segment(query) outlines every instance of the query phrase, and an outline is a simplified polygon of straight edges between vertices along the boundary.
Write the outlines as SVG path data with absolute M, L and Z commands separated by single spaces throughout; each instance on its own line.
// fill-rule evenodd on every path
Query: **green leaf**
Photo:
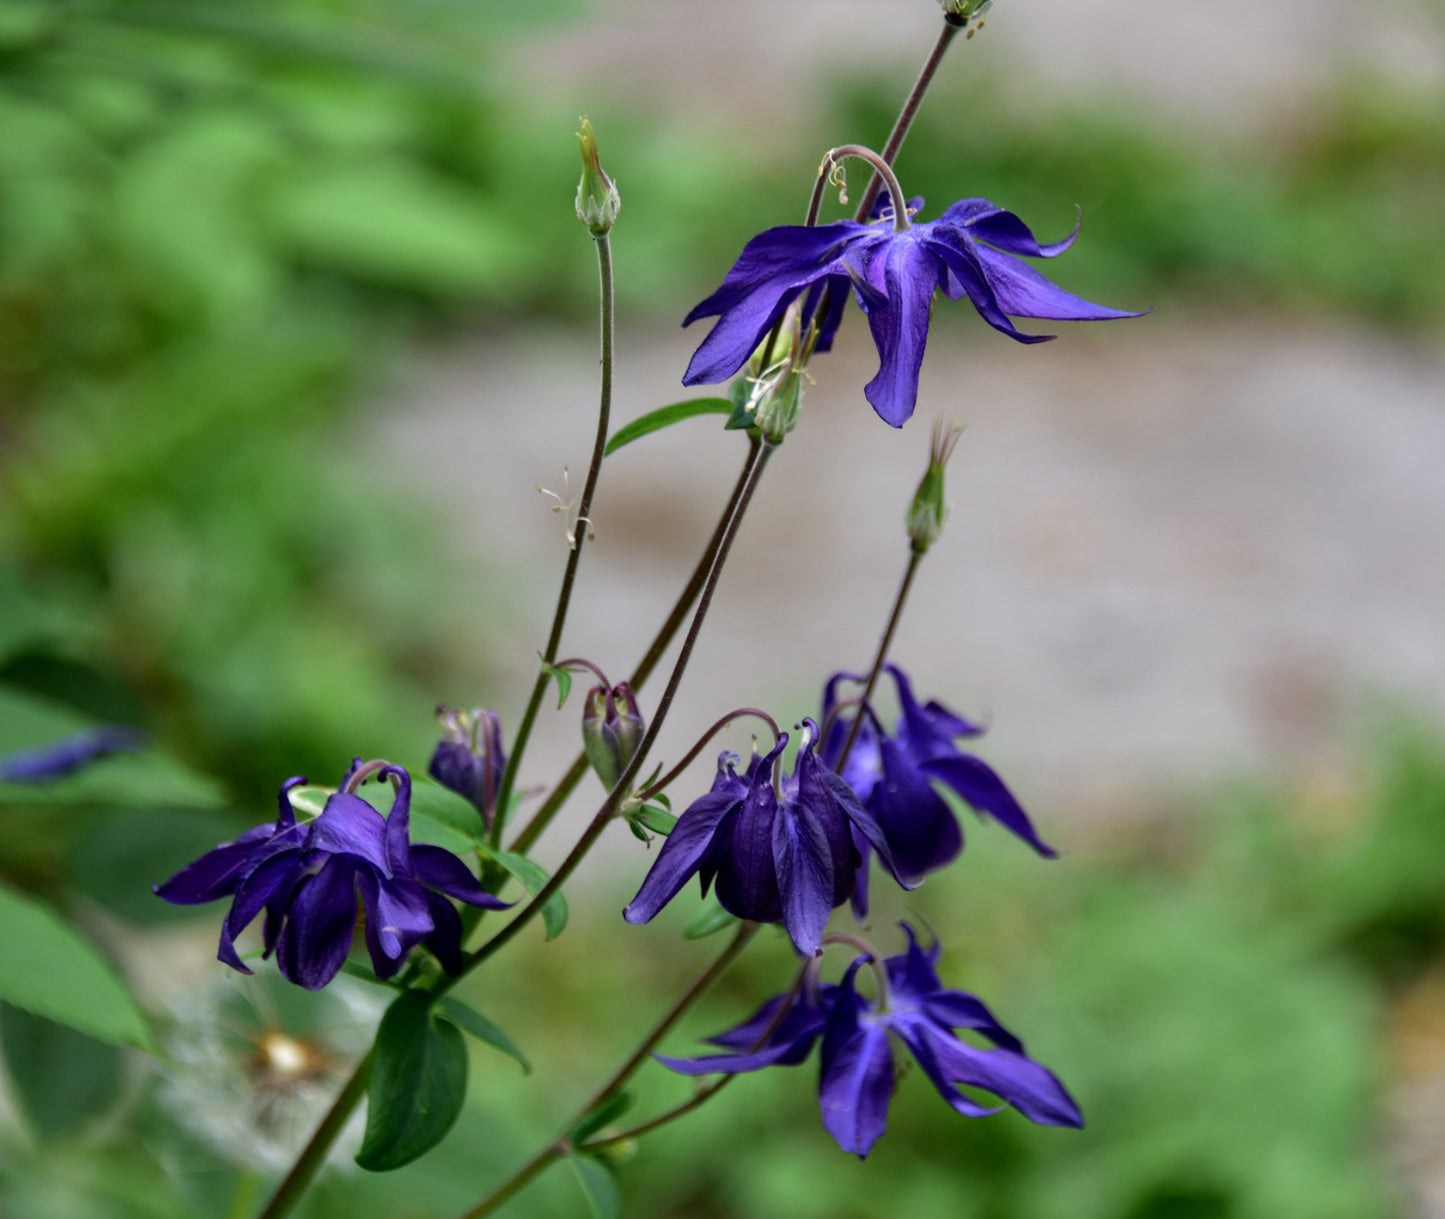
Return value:
M 544 672 L 556 680 L 559 698 L 558 709 L 562 708 L 569 696 L 572 682 L 572 675 L 568 670 L 554 666 L 543 659 L 540 664 Z
M 597 1157 L 573 1153 L 568 1159 L 594 1219 L 621 1219 L 621 1200 L 615 1177 L 611 1168 L 607 1163 Z
M 442 1012 L 462 1029 L 477 1039 L 509 1056 L 519 1063 L 525 1073 L 530 1074 L 532 1069 L 528 1060 L 506 1033 L 497 1025 L 474 1008 L 456 999 L 448 997 L 443 999 L 440 1005 Z
M 736 922 L 736 917 L 728 912 L 714 899 L 708 902 L 703 908 L 689 923 L 684 931 L 684 938 L 691 940 L 704 938 Z
M 604 456 L 610 455 L 622 447 L 646 435 L 681 421 L 707 414 L 731 414 L 735 408 L 729 400 L 720 398 L 702 398 L 675 403 L 656 409 L 625 425 L 616 431 L 606 444 Z
M 632 1092 L 625 1090 L 609 1094 L 591 1111 L 578 1120 L 568 1132 L 567 1139 L 573 1146 L 578 1146 L 607 1126 L 614 1122 L 632 1107 L 636 1098 Z
M 429 997 L 420 991 L 407 991 L 394 1002 L 383 1017 L 376 1036 L 369 1088 L 369 1103 L 364 1141 L 355 1161 L 364 1169 L 377 1172 L 395 1170 L 413 1161 L 439 1143 L 457 1119 L 465 1099 L 468 1060 L 464 1039 L 456 1025 L 429 1012 Z
M 152 1044 L 146 1021 L 123 983 L 102 956 L 48 908 L 7 888 L 0 887 L 0 999 L 106 1042 L 133 1045 L 150 1051 Z
M 549 873 L 538 864 L 524 856 L 512 852 L 498 851 L 487 851 L 487 855 L 503 867 L 522 884 L 534 896 L 544 887 L 550 878 Z M 553 939 L 564 929 L 568 918 L 568 908 L 563 894 L 558 890 L 543 907 L 542 914 L 547 939 Z
M 103 1116 L 117 1098 L 121 1075 L 121 1053 L 117 1048 L 10 1004 L 0 1004 L 0 1038 L 8 1073 L 26 1115 L 37 1134 L 47 1142 L 77 1132 L 98 1117 Z

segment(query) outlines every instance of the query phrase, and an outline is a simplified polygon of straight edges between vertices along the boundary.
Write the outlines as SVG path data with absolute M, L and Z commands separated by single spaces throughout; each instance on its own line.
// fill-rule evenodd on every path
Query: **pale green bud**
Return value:
M 576 214 L 594 236 L 604 236 L 611 230 L 620 211 L 620 198 L 615 186 L 601 166 L 595 136 L 590 122 L 584 118 L 577 134 L 581 144 L 583 171 L 576 195 Z
M 940 537 L 948 515 L 949 507 L 945 493 L 945 469 L 963 429 L 955 425 L 945 427 L 940 419 L 934 425 L 930 446 L 929 464 L 910 503 L 906 518 L 907 530 L 914 552 L 923 555 Z

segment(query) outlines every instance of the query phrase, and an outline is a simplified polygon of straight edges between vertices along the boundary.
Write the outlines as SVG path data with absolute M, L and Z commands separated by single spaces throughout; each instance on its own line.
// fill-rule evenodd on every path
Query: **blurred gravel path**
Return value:
M 1445 711 L 1445 361 L 1354 330 L 1148 320 L 1067 331 L 1057 343 L 1023 349 L 944 309 L 924 367 L 919 416 L 901 433 L 882 425 L 860 395 L 875 366 L 865 330 L 851 317 L 835 353 L 817 361 L 802 425 L 775 460 L 745 527 L 661 751 L 675 758 L 693 732 L 732 705 L 761 704 L 793 718 L 810 713 L 828 672 L 866 665 L 906 554 L 900 515 L 922 468 L 931 418 L 942 412 L 969 425 L 952 470 L 953 521 L 923 570 L 895 652 L 927 693 L 995 722 L 985 749 L 1054 826 L 1074 816 L 1136 812 L 1151 789 L 1274 761 L 1329 771 L 1347 718 L 1380 697 Z M 542 331 L 505 334 L 430 357 L 376 418 L 371 441 L 418 494 L 445 508 L 464 556 L 511 574 L 516 611 L 548 613 L 563 555 L 561 523 L 531 484 L 560 488 L 562 464 L 585 469 L 596 389 L 592 336 Z M 708 417 L 646 439 L 608 459 L 596 509 L 597 545 L 589 549 L 566 647 L 625 673 L 676 592 L 734 479 L 744 443 Z M 671 331 L 622 334 L 616 410 L 621 421 L 689 394 L 677 384 L 693 336 Z M 575 745 L 574 713 L 549 721 L 535 774 L 545 778 Z M 538 642 L 509 630 L 511 699 L 525 686 Z

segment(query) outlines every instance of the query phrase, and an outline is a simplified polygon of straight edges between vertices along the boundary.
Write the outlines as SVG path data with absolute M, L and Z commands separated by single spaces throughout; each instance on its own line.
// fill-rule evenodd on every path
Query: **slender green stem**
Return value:
M 757 450 L 741 495 L 725 530 L 713 564 L 699 596 L 698 604 L 666 687 L 637 751 L 577 843 L 549 880 L 510 922 L 469 956 L 459 974 L 442 978 L 431 993 L 438 998 L 513 938 L 532 920 L 567 880 L 619 810 L 620 805 L 657 738 L 686 669 L 739 526 L 775 446 L 764 442 Z
M 598 259 L 600 284 L 601 374 L 597 430 L 590 464 L 578 508 L 578 514 L 543 660 L 549 665 L 556 659 L 585 540 L 593 497 L 600 473 L 609 427 L 614 357 L 614 291 L 612 262 L 609 236 L 602 234 L 594 237 Z M 505 811 L 509 806 L 519 768 L 550 677 L 545 669 L 540 669 L 515 737 L 498 795 L 490 836 L 491 847 L 500 846 Z
M 569 1131 L 583 1118 L 591 1113 L 627 1083 L 675 1024 L 730 966 L 758 931 L 759 924 L 744 921 L 724 950 L 674 1003 L 643 1040 L 601 1088 L 577 1110 L 566 1126 Z M 565 1134 L 542 1149 L 511 1177 L 475 1206 L 457 1219 L 480 1219 L 508 1199 L 552 1162 L 565 1156 L 572 1151 Z M 586 1145 L 599 1147 L 616 1140 L 609 1137 Z M 709 1090 L 715 1093 L 721 1083 Z
M 949 46 L 961 27 L 945 18 L 943 29 L 908 96 L 881 153 L 882 160 L 891 166 L 896 160 L 924 97 Z M 862 197 L 855 217 L 861 221 L 867 221 L 874 203 L 883 185 L 883 175 L 876 169 Z
M 865 687 L 859 699 L 859 711 L 854 717 L 842 752 L 835 766 L 836 771 L 841 772 L 859 734 L 865 713 L 864 708 L 871 697 L 880 673 L 885 663 L 889 649 L 923 554 L 916 549 L 910 548 L 909 561 L 895 598 L 889 619 L 880 641 Z
M 711 537 L 691 576 L 645 654 L 632 673 L 629 683 L 635 693 L 640 690 L 666 651 L 696 600 L 711 569 L 723 536 L 745 487 L 761 440 L 750 436 L 750 447 L 736 484 Z M 529 822 L 518 835 L 509 848 L 513 852 L 524 854 L 533 846 L 587 771 L 586 754 L 579 752 L 570 767 Z
M 257 1219 L 280 1219 L 291 1211 L 318 1172 L 331 1148 L 365 1093 L 369 1082 L 372 1053 L 370 1049 L 358 1064 L 301 1154 Z

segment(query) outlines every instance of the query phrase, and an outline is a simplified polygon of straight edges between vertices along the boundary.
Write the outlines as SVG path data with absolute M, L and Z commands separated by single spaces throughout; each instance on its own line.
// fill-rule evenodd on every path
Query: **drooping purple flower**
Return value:
M 1060 1080 L 1027 1055 L 1021 1041 L 999 1023 L 985 1004 L 973 994 L 944 988 L 935 971 L 940 946 L 922 949 L 908 924 L 902 924 L 910 944 L 905 954 L 883 960 L 878 998 L 866 1001 L 855 989 L 856 972 L 872 958 L 862 955 L 852 962 L 839 985 L 803 986 L 766 1004 L 745 1023 L 708 1040 L 735 1052 L 692 1059 L 660 1057 L 665 1066 L 684 1074 L 740 1073 L 775 1065 L 798 1065 L 821 1037 L 819 1097 L 824 1126 L 843 1150 L 865 1158 L 884 1130 L 897 1076 L 890 1037 L 906 1048 L 947 1104 L 966 1117 L 987 1116 L 1000 1110 L 976 1103 L 958 1085 L 984 1089 L 1037 1124 L 1082 1127 L 1082 1114 Z M 994 1044 L 984 1049 L 960 1039 L 956 1030 L 968 1030 Z
M 102 725 L 85 729 L 41 746 L 13 752 L 0 757 L 0 781 L 23 783 L 41 783 L 64 777 L 100 758 L 119 752 L 136 752 L 141 748 L 145 737 L 138 730 L 124 725 Z
M 233 842 L 219 846 L 154 889 L 159 897 L 178 904 L 199 904 L 230 896 L 234 900 L 221 930 L 218 958 L 240 971 L 250 972 L 235 950 L 234 939 L 264 910 L 263 957 L 275 952 L 280 971 L 290 982 L 317 990 L 333 979 L 349 953 L 355 929 L 358 895 L 366 913 L 365 939 L 376 974 L 384 979 L 395 975 L 414 946 L 424 942 L 451 973 L 461 967 L 461 921 L 448 896 L 483 908 L 500 910 L 508 905 L 484 891 L 460 859 L 440 847 L 410 844 L 409 828 L 411 780 L 405 769 L 388 766 L 376 773 L 396 778 L 397 790 L 389 815 L 384 817 L 360 797 L 344 790 L 331 794 L 321 814 L 309 825 L 297 822 L 288 793 L 306 780 L 294 777 L 281 786 L 277 822 L 255 827 Z
M 1022 219 L 979 197 L 954 203 L 935 221 L 896 224 L 891 209 L 873 223 L 844 220 L 817 226 L 778 226 L 750 240 L 718 290 L 690 311 L 683 325 L 714 315 L 719 319 L 693 356 L 682 382 L 687 385 L 719 383 L 737 372 L 794 301 L 808 290 L 805 306 L 812 308 L 826 288 L 829 312 L 820 321 L 819 351 L 828 350 L 850 288 L 866 314 L 880 358 L 879 372 L 865 388 L 865 396 L 885 422 L 899 428 L 913 413 L 935 289 L 954 300 L 966 295 L 986 322 L 1021 343 L 1036 343 L 1056 336 L 1022 333 L 1008 316 L 1055 320 L 1098 320 L 1140 315 L 1090 303 L 1052 283 L 1019 257 L 1052 258 L 1070 247 L 1079 229 L 1058 243 L 1040 244 Z
M 960 750 L 954 741 L 980 736 L 985 728 L 959 716 L 935 701 L 920 705 L 904 672 L 891 663 L 887 669 L 895 681 L 901 710 L 893 735 L 884 734 L 868 711 L 842 769 L 842 777 L 859 796 L 888 841 L 897 872 L 910 882 L 947 865 L 962 851 L 964 838 L 957 818 L 934 784 L 949 788 L 983 817 L 993 818 L 1047 859 L 1057 852 L 1039 837 L 1024 809 L 995 771 L 978 757 Z M 837 766 L 851 726 L 843 717 L 830 715 L 838 705 L 837 688 L 843 681 L 862 681 L 856 674 L 839 673 L 825 687 L 823 716 L 830 726 L 821 747 L 824 764 Z M 868 910 L 868 842 L 859 841 L 862 863 L 852 899 L 860 919 Z
M 437 708 L 437 717 L 443 728 L 443 737 L 436 746 L 429 764 L 428 773 L 441 784 L 463 796 L 476 806 L 489 829 L 497 796 L 500 790 L 507 763 L 502 741 L 500 719 L 494 711 L 482 709 L 466 710 L 442 706 Z
M 890 868 L 890 850 L 877 825 L 844 782 L 820 764 L 815 752 L 816 724 L 807 719 L 793 774 L 774 787 L 773 769 L 789 738 L 784 732 L 770 752 L 753 758 L 743 776 L 737 775 L 735 754 L 722 753 L 713 787 L 682 814 L 624 916 L 630 924 L 646 923 L 672 899 L 694 873 L 700 876 L 703 894 L 715 882 L 718 903 L 738 918 L 784 924 L 798 951 L 809 956 L 817 949 L 832 909 L 846 901 L 853 891 L 860 858 L 854 838 L 868 842 Z

